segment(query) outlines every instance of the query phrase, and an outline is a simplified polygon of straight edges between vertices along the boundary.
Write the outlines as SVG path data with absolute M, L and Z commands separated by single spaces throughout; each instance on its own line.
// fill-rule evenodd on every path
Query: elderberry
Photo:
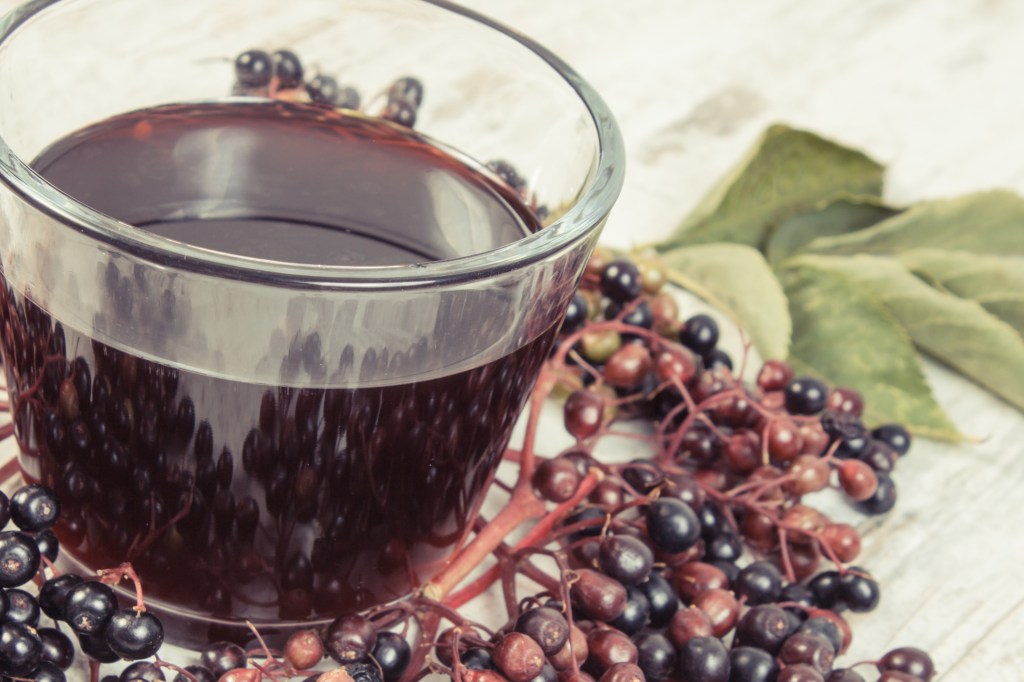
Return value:
M 876 472 L 877 484 L 874 494 L 856 504 L 857 508 L 866 514 L 877 515 L 883 514 L 889 512 L 895 505 L 897 497 L 897 493 L 895 484 L 887 473 L 880 472 Z
M 67 593 L 64 604 L 64 612 L 66 620 L 75 632 L 81 635 L 97 634 L 103 632 L 113 615 L 117 605 L 116 598 L 111 588 L 102 583 L 93 581 L 79 583 L 71 586 Z
M 304 84 L 305 89 L 311 100 L 315 103 L 332 106 L 338 102 L 339 94 L 339 88 L 336 79 L 328 75 L 322 74 L 318 74 Z
M 52 663 L 47 661 L 41 661 L 34 671 L 32 672 L 31 677 L 35 682 L 66 682 L 66 676 L 60 668 Z
M 821 412 L 825 407 L 827 396 L 827 388 L 823 382 L 810 377 L 799 377 L 790 382 L 785 389 L 785 407 L 790 413 L 798 415 L 812 415 Z
M 682 675 L 683 679 L 696 680 L 703 682 L 729 682 L 730 676 L 730 658 L 724 644 L 718 638 L 701 636 L 689 640 L 678 650 L 678 658 L 677 669 Z
M 274 52 L 271 57 L 272 61 L 273 74 L 277 79 L 279 88 L 284 89 L 290 89 L 298 87 L 303 83 L 303 67 L 300 59 L 295 53 L 289 50 L 279 50 Z
M 729 651 L 730 669 L 730 682 L 773 682 L 778 674 L 779 669 L 773 656 L 764 650 L 748 646 L 739 646 Z
M 652 541 L 657 548 L 668 553 L 677 553 L 691 548 L 701 536 L 701 522 L 690 507 L 678 499 L 669 497 L 660 497 L 651 503 L 647 510 L 646 516 L 648 532 Z
M 622 304 L 631 301 L 639 296 L 642 291 L 642 284 L 638 268 L 631 261 L 624 259 L 615 259 L 610 262 L 601 273 L 600 285 L 602 293 L 614 302 Z
M 239 54 L 234 63 L 235 77 L 239 85 L 246 87 L 263 87 L 269 84 L 273 73 L 273 64 L 270 54 L 262 50 L 252 49 Z
M 719 339 L 719 329 L 717 323 L 709 315 L 699 314 L 691 317 L 685 321 L 679 333 L 679 339 L 682 344 L 698 355 L 706 355 L 714 349 Z
M 217 682 L 214 674 L 209 668 L 199 665 L 189 665 L 184 667 L 184 670 L 193 676 L 196 682 Z M 174 677 L 173 682 L 191 682 L 193 681 L 180 672 Z
M 52 663 L 62 670 L 67 670 L 72 664 L 74 657 L 74 648 L 70 639 L 62 632 L 54 628 L 38 628 L 36 632 L 41 644 L 41 660 Z
M 40 565 L 41 557 L 38 545 L 32 537 L 19 531 L 5 531 L 0 533 L 0 587 L 8 588 L 22 585 L 29 581 L 36 573 Z
M 153 663 L 145 661 L 137 661 L 124 669 L 118 679 L 118 682 L 165 682 L 165 677 L 161 669 Z
M 401 679 L 411 660 L 411 649 L 406 639 L 397 633 L 389 632 L 379 632 L 372 653 L 373 658 L 380 667 L 384 682 L 396 682 Z
M 31 672 L 36 669 L 42 659 L 42 644 L 38 637 L 29 626 L 19 623 L 5 623 L 0 626 L 0 674 L 8 675 L 12 677 L 28 677 Z
M 152 656 L 159 650 L 164 638 L 164 631 L 161 623 L 154 615 L 148 612 L 139 613 L 130 608 L 114 614 L 105 630 L 107 645 L 121 658 L 127 660 L 137 660 Z

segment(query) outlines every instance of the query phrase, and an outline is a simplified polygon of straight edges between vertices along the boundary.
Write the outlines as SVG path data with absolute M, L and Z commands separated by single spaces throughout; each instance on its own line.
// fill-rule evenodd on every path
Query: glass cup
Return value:
M 466 534 L 623 179 L 623 149 L 614 120 L 597 93 L 549 51 L 485 18 L 441 0 L 248 0 L 240 4 L 197 0 L 53 0 L 28 3 L 0 24 L 0 231 L 2 350 L 24 477 L 53 486 L 62 497 L 62 559 L 88 571 L 130 560 L 141 574 L 149 605 L 163 615 L 172 640 L 197 641 L 249 619 L 267 633 L 299 621 L 314 622 L 402 597 L 438 571 Z M 203 220 L 238 176 L 208 172 L 219 163 L 237 162 L 238 150 L 216 134 L 164 156 L 145 146 L 158 119 L 137 115 L 138 162 L 153 168 L 75 167 L 70 180 L 85 178 L 112 202 L 84 201 L 62 181 L 46 181 L 32 164 L 58 140 L 111 117 L 167 105 L 271 107 L 268 97 L 301 101 L 284 107 L 396 129 L 378 119 L 399 100 L 390 84 L 408 74 L 424 85 L 422 105 L 414 106 L 416 133 L 475 169 L 538 224 L 528 235 L 496 243 L 485 219 L 448 195 L 433 198 L 424 217 L 456 254 L 427 262 L 357 265 L 212 248 L 140 228 L 168 215 Z M 304 60 L 306 82 L 323 73 L 363 93 L 359 114 L 306 103 L 305 89 L 236 83 L 234 57 L 251 48 L 292 50 Z M 254 192 L 241 218 L 291 220 L 295 193 Z M 153 175 L 175 177 L 188 162 L 192 193 L 151 194 Z M 341 227 L 343 210 L 314 193 L 309 201 L 320 222 Z M 479 169 L 494 158 L 511 163 L 522 183 L 509 175 Z M 382 206 L 404 199 L 402 184 L 381 190 Z M 363 168 L 358 158 L 342 181 L 358 184 Z M 286 173 L 302 173 L 299 152 Z

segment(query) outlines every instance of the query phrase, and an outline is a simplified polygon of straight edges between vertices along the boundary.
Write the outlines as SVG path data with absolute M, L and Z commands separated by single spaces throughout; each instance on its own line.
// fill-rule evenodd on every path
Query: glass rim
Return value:
M 523 267 L 563 251 L 598 228 L 613 206 L 623 184 L 625 153 L 619 130 L 611 111 L 599 94 L 563 60 L 536 42 L 494 20 L 447 0 L 419 0 L 466 18 L 495 31 L 516 42 L 541 59 L 572 88 L 592 119 L 597 138 L 597 159 L 590 175 L 590 181 L 566 212 L 538 231 L 492 250 L 456 258 L 405 265 L 359 266 L 308 264 L 269 260 L 210 250 L 155 235 L 107 215 L 67 195 L 41 177 L 11 149 L 0 130 L 0 181 L 41 211 L 89 237 L 149 262 L 162 261 L 172 268 L 223 278 L 301 289 L 402 289 L 441 286 L 483 279 Z M 0 20 L 0 49 L 26 21 L 64 0 L 33 0 L 13 10 Z

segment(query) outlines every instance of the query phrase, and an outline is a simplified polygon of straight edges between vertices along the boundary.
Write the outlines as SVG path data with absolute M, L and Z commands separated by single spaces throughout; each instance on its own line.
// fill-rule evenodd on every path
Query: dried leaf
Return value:
M 947 440 L 961 440 L 961 436 L 934 398 L 921 368 L 919 358 L 910 339 L 899 323 L 874 296 L 845 273 L 801 256 L 790 261 L 779 275 L 788 296 L 793 324 L 793 340 L 790 359 L 797 371 L 818 376 L 833 385 L 855 387 L 865 398 L 865 418 L 868 423 L 901 422 L 918 435 Z
M 810 133 L 777 124 L 769 128 L 747 156 L 709 193 L 660 250 L 667 250 L 676 246 L 715 242 L 734 242 L 762 248 L 769 227 L 786 216 L 816 202 L 841 192 L 859 195 L 880 196 L 884 170 L 882 166 L 862 153 Z
M 1019 408 L 1024 409 L 1024 339 L 1011 327 L 986 311 L 979 303 L 948 294 L 930 286 L 915 276 L 901 263 L 894 259 L 875 256 L 858 255 L 850 257 L 799 256 L 800 262 L 831 270 L 860 285 L 881 303 L 903 326 L 920 349 L 964 374 Z
M 784 218 L 772 229 L 765 248 L 767 258 L 774 267 L 799 251 L 816 238 L 841 235 L 863 229 L 898 214 L 899 210 L 885 204 L 877 197 L 847 195 L 843 194 L 821 201 L 809 209 Z
M 1020 334 L 1024 334 L 1024 256 L 992 256 L 959 251 L 952 251 L 933 249 L 916 249 L 899 254 L 899 260 L 910 269 L 935 285 L 959 297 L 976 301 L 992 314 L 1006 322 Z
M 815 239 L 806 247 L 809 252 L 835 255 L 860 253 L 891 254 L 911 249 L 931 247 L 954 251 L 961 250 L 976 253 L 999 255 L 1024 255 L 1024 199 L 1014 193 L 1000 190 L 976 193 L 952 199 L 924 202 L 917 204 L 900 214 L 866 229 L 845 235 Z
M 786 297 L 774 273 L 759 251 L 748 246 L 736 244 L 707 244 L 674 249 L 661 257 L 669 271 L 669 278 L 732 316 L 748 336 L 762 358 L 785 358 L 789 351 L 791 324 Z

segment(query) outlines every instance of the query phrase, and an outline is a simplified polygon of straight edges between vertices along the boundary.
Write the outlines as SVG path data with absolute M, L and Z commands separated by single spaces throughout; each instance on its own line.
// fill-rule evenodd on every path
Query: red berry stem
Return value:
M 141 580 L 130 562 L 125 562 L 114 568 L 108 569 L 102 569 L 98 571 L 100 581 L 108 585 L 114 586 L 122 580 L 127 579 L 133 582 L 136 594 L 136 604 L 133 608 L 137 613 L 141 614 L 147 610 L 145 606 Z
M 484 538 L 488 541 L 489 546 L 476 561 L 467 565 L 463 576 L 451 583 L 451 577 L 444 576 L 443 582 L 436 577 L 422 591 L 427 596 L 427 589 L 445 590 L 442 594 L 443 603 L 452 608 L 460 607 L 488 589 L 490 585 L 500 578 L 501 570 L 499 565 L 492 566 L 488 571 L 459 591 L 443 598 L 456 585 L 502 542 L 509 532 L 529 518 L 541 518 L 514 547 L 518 550 L 531 546 L 545 539 L 562 518 L 587 497 L 603 477 L 599 470 L 593 469 L 582 481 L 575 495 L 546 514 L 544 512 L 545 505 L 527 487 L 526 494 L 530 502 L 542 511 L 534 517 L 527 517 L 516 520 L 507 529 L 503 527 L 500 532 L 496 530 L 502 517 L 511 510 L 515 510 L 515 494 L 508 504 L 480 535 L 456 557 L 445 573 L 455 564 L 469 561 L 463 555 Z M 508 524 L 513 520 L 514 514 L 508 514 L 503 523 Z M 474 551 L 474 556 L 484 549 L 482 545 Z M 517 486 L 516 493 L 524 489 Z

